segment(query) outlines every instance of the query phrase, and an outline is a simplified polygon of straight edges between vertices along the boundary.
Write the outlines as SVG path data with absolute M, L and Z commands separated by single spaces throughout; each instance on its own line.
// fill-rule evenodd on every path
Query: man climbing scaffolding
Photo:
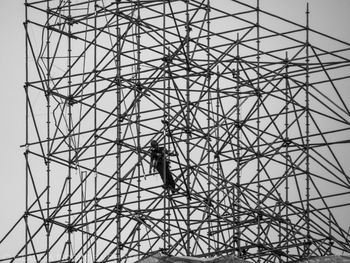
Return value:
M 150 170 L 149 172 L 151 173 L 152 168 L 157 170 L 161 177 L 163 181 L 164 187 L 166 189 L 170 189 L 174 194 L 177 190 L 175 187 L 175 182 L 173 178 L 173 176 L 169 168 L 169 162 L 166 158 L 166 153 L 170 156 L 172 156 L 176 155 L 176 153 L 170 152 L 166 149 L 163 147 L 159 147 L 158 142 L 154 140 L 152 141 L 151 142 L 151 153 Z

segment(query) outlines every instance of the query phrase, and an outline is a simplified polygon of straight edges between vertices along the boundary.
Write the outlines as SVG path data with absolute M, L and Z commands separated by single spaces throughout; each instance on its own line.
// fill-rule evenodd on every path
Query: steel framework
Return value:
M 349 91 L 350 45 L 309 28 L 309 11 L 307 7 L 304 26 L 260 9 L 259 0 L 251 1 L 170 0 L 166 1 L 124 0 L 25 0 L 26 64 L 26 140 L 24 144 L 26 193 L 25 213 L 1 241 L 1 251 L 11 251 L 15 244 L 18 249 L 0 262 L 133 262 L 155 251 L 178 255 L 208 257 L 231 254 L 256 262 L 288 262 L 314 256 L 350 252 L 350 241 L 347 233 L 350 199 L 349 155 L 350 131 Z M 155 140 L 178 155 L 167 157 L 178 188 L 176 194 L 164 189 L 159 175 L 149 171 L 150 140 Z M 20 229 L 21 238 L 13 238 Z

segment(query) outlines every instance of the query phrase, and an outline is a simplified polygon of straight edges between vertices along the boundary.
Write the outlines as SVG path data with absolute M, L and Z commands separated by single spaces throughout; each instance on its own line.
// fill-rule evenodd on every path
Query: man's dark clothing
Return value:
M 165 153 L 166 150 L 162 147 L 155 147 L 157 148 L 152 148 L 151 155 L 151 165 L 153 165 L 156 169 L 160 175 L 163 181 L 164 185 L 165 188 L 169 188 L 173 192 L 175 192 L 175 183 L 171 172 L 169 168 L 169 163 L 166 159 Z

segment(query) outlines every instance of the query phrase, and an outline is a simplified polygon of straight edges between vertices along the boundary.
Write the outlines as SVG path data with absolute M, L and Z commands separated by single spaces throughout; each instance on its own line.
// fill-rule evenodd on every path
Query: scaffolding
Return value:
M 252 262 L 289 262 L 316 256 L 350 253 L 349 225 L 344 216 L 349 215 L 350 182 L 349 169 L 350 118 L 348 85 L 350 76 L 350 44 L 314 30 L 309 25 L 309 7 L 302 25 L 263 10 L 258 0 L 250 1 L 171 0 L 165 1 L 125 0 L 25 0 L 26 64 L 26 138 L 24 146 L 26 194 L 25 213 L 2 239 L 0 247 L 19 247 L 12 255 L 1 258 L 0 262 L 133 262 L 157 251 L 170 255 L 207 257 L 234 255 Z M 151 140 L 162 146 L 177 188 L 174 192 L 167 188 L 157 172 L 150 169 Z M 11 239 L 18 228 L 22 230 L 20 238 Z

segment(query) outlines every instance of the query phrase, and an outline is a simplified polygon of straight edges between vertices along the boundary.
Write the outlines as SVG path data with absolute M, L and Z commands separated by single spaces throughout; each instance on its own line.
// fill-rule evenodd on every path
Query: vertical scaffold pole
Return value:
M 171 236 L 171 217 L 170 219 L 171 213 L 171 203 L 169 199 L 168 202 L 167 211 L 168 219 L 168 227 L 167 231 L 168 235 L 168 239 L 167 244 L 168 244 L 167 251 L 169 251 L 171 246 L 170 244 Z M 167 89 L 168 93 L 167 104 L 167 123 L 169 123 L 171 118 L 170 117 L 170 112 L 171 102 L 170 98 L 171 94 L 171 90 L 170 87 L 171 83 L 169 73 L 167 76 Z M 167 141 L 170 142 L 171 138 Z M 170 132 L 172 131 L 167 131 Z
M 332 214 L 330 210 L 329 212 L 328 223 L 329 227 L 328 232 L 328 236 L 329 248 L 328 253 L 329 255 L 333 255 L 332 250 L 333 241 L 332 240 Z
M 47 186 L 46 191 L 47 191 L 46 195 L 47 200 L 46 201 L 46 220 L 45 224 L 46 230 L 46 258 L 47 262 L 50 262 L 50 204 L 50 91 L 50 74 L 51 76 L 50 69 L 51 69 L 50 62 L 50 30 L 49 32 L 50 24 L 50 1 L 47 1 L 47 17 L 46 15 L 47 23 L 47 28 L 46 33 L 47 31 L 46 42 L 46 57 L 47 55 L 46 62 L 47 71 L 46 80 L 46 92 L 45 97 L 46 95 L 47 121 L 46 120 L 47 128 L 47 138 L 46 149 L 47 151 L 45 160 L 46 168 Z
M 116 234 L 116 241 L 117 245 L 116 254 L 116 261 L 117 263 L 121 262 L 121 202 L 121 126 L 122 122 L 121 109 L 121 42 L 121 32 L 119 20 L 120 16 L 119 15 L 120 10 L 119 9 L 119 5 L 120 1 L 116 1 L 116 18 L 117 42 L 116 46 L 117 50 L 116 49 L 117 75 L 116 81 L 117 85 L 117 140 L 116 173 L 117 178 L 116 193 L 117 197 L 116 204 L 116 221 L 117 225 Z
M 163 194 L 163 208 L 164 206 L 163 214 L 163 237 L 162 235 L 163 241 L 163 250 L 166 251 L 167 246 L 166 242 L 166 238 L 167 232 L 166 234 L 167 222 L 167 213 L 166 209 L 167 205 L 167 193 L 165 188 L 164 187 Z M 167 66 L 166 63 L 167 63 L 165 59 L 164 59 L 163 78 L 162 85 L 163 83 L 163 112 L 164 116 L 162 116 L 163 120 L 165 121 L 167 117 L 165 116 L 166 108 L 166 70 Z M 162 8 L 163 8 L 162 21 L 163 33 L 162 38 L 162 51 L 163 59 L 166 55 L 165 42 L 166 35 L 164 30 L 166 25 L 165 24 L 166 16 L 165 12 L 166 8 L 166 3 L 167 2 L 163 1 Z M 169 159 L 168 155 L 165 150 L 164 154 L 166 159 L 166 160 L 163 164 L 163 181 L 165 184 L 166 178 L 166 163 Z M 167 123 L 163 121 L 163 143 L 165 148 L 167 145 L 166 135 L 167 129 Z
M 236 203 L 237 211 L 236 210 L 237 217 L 236 221 L 237 227 L 236 226 L 237 232 L 236 230 L 237 246 L 238 256 L 241 256 L 241 248 L 240 241 L 241 237 L 240 232 L 240 210 L 241 202 L 240 204 L 241 194 L 241 165 L 240 167 L 241 159 L 241 152 L 240 135 L 241 125 L 240 118 L 241 120 L 240 111 L 240 76 L 239 61 L 238 59 L 240 50 L 239 49 L 240 47 L 240 43 L 239 34 L 237 34 L 237 43 L 236 66 L 236 73 L 235 73 L 237 89 L 236 98 L 236 117 L 237 137 L 237 141 L 236 139 L 237 147 L 237 159 L 236 163 L 237 175 L 237 199 Z
M 206 79 L 207 87 L 206 85 L 207 91 L 207 129 L 206 141 L 207 145 L 207 154 L 208 158 L 207 165 L 207 177 L 208 175 L 207 184 L 207 192 L 206 196 L 207 202 L 207 223 L 208 227 L 207 242 L 208 242 L 207 251 L 210 255 L 211 249 L 211 239 L 210 235 L 211 223 L 211 207 L 210 209 L 211 203 L 211 165 L 210 167 L 211 158 L 210 151 L 211 153 L 210 138 L 210 134 L 211 120 L 210 116 L 211 108 L 211 93 L 210 89 L 211 83 L 210 57 L 210 0 L 207 0 L 206 12 L 207 34 L 206 39 L 207 37 L 207 72 Z
M 217 73 L 216 98 L 216 113 L 215 111 L 216 117 L 215 123 L 216 135 L 215 133 L 216 141 L 216 151 L 215 155 L 216 161 L 216 175 L 217 180 L 215 192 L 216 196 L 216 204 L 220 204 L 220 181 L 219 183 L 220 177 L 220 151 L 219 153 L 220 147 L 219 143 L 220 141 L 220 132 L 219 128 L 220 128 L 219 120 L 220 98 L 219 87 L 220 89 L 220 75 L 219 66 L 217 66 L 217 70 L 216 75 Z M 220 244 L 219 240 L 220 238 L 220 221 L 219 217 L 216 217 L 216 248 L 215 255 L 219 256 Z M 217 205 L 216 212 L 217 215 L 221 214 L 220 213 L 220 209 L 219 205 Z
M 73 148 L 72 141 L 72 121 L 73 123 L 72 114 L 72 106 L 73 102 L 72 95 L 72 41 L 71 37 L 72 31 L 71 33 L 72 28 L 71 13 L 71 0 L 68 0 L 68 58 L 68 132 L 69 136 L 68 137 L 68 158 L 69 162 L 68 171 L 68 193 L 69 197 L 68 210 L 68 244 L 67 242 L 68 250 L 68 262 L 72 259 L 73 254 L 71 250 L 72 244 L 72 197 L 71 199 L 72 193 L 72 148 Z
M 29 71 L 28 64 L 29 60 L 28 35 L 28 0 L 25 0 L 25 24 L 24 22 L 25 30 L 25 82 L 24 87 L 26 99 L 25 110 L 25 143 L 26 147 L 24 152 L 25 162 L 25 212 L 24 216 L 25 224 L 25 263 L 28 263 L 28 247 L 29 235 L 28 237 L 29 230 L 28 221 L 29 189 L 28 190 L 29 184 L 29 166 L 28 155 L 29 151 L 28 147 L 29 141 L 29 100 L 28 91 Z
M 286 51 L 286 55 L 285 62 L 286 60 L 285 73 L 285 143 L 284 141 L 286 154 L 285 155 L 285 210 L 286 220 L 288 223 L 289 217 L 289 161 L 290 157 L 289 152 L 289 120 L 288 116 L 289 112 L 289 78 L 289 71 L 288 73 L 289 63 L 288 54 Z M 286 254 L 289 255 L 289 224 L 286 224 L 286 235 L 285 239 L 286 245 Z M 290 257 L 286 257 L 286 262 L 288 262 Z
M 256 10 L 257 10 L 256 14 L 257 24 L 256 22 L 257 38 L 256 42 L 257 44 L 257 51 L 256 55 L 257 63 L 257 85 L 256 89 L 257 101 L 257 148 L 256 152 L 257 156 L 257 194 L 257 215 L 258 219 L 257 228 L 257 233 L 258 255 L 258 263 L 261 261 L 261 215 L 261 172 L 260 157 L 261 159 L 260 138 L 261 134 L 260 131 L 261 127 L 260 126 L 260 107 L 261 101 L 260 78 L 260 2 L 261 1 L 257 0 L 257 6 Z
M 305 82 L 306 88 L 306 143 L 306 216 L 307 239 L 306 254 L 308 257 L 309 255 L 311 238 L 310 233 L 310 154 L 309 150 L 310 146 L 310 141 L 309 134 L 310 132 L 309 128 L 310 124 L 309 101 L 309 45 L 310 47 L 309 38 L 309 3 L 307 3 L 306 14 L 306 44 L 305 42 L 306 48 L 306 84 Z
M 140 34 L 141 14 L 140 16 L 140 0 L 137 0 L 137 10 L 136 31 L 137 49 L 136 82 L 135 88 L 136 108 L 136 122 L 137 144 L 137 153 L 138 157 L 137 164 L 137 182 L 138 186 L 137 195 L 137 201 L 138 199 L 137 206 L 138 216 L 140 215 L 141 205 L 141 171 L 140 167 L 141 163 L 141 145 L 140 140 L 141 136 L 140 123 L 140 101 L 141 83 L 140 68 L 141 62 L 140 39 L 141 35 Z M 138 221 L 137 226 L 137 237 L 140 242 L 141 236 L 141 225 Z M 141 250 L 140 243 L 138 241 L 137 247 L 138 255 L 138 259 L 140 259 Z
M 99 0 L 95 0 L 94 3 L 94 52 L 93 50 L 94 56 L 94 62 L 93 60 L 94 66 L 94 79 L 93 83 L 94 87 L 94 123 L 94 167 L 93 171 L 94 175 L 94 227 L 94 262 L 96 262 L 98 257 L 97 256 L 97 251 L 98 247 L 97 246 L 98 238 L 97 229 L 98 231 L 97 222 L 97 212 L 98 200 L 97 196 L 98 190 L 97 192 L 98 187 L 97 166 L 98 162 L 97 157 L 97 1 Z
M 168 124 L 170 120 L 170 81 L 168 73 L 168 67 L 167 63 L 170 63 L 165 59 L 164 59 L 163 78 L 163 115 L 164 113 L 163 120 L 165 121 L 163 124 L 163 132 L 164 144 L 166 148 L 170 144 L 169 135 L 166 133 L 170 133 Z M 167 193 L 165 188 L 163 192 L 164 193 L 163 200 L 164 211 L 163 218 L 164 218 L 163 225 L 163 248 L 167 253 L 170 248 L 170 230 L 171 232 L 170 225 L 170 207 L 171 203 L 170 201 L 171 195 L 168 195 L 169 199 L 167 199 Z M 167 57 L 166 40 L 166 36 L 167 38 L 165 27 L 166 29 L 166 1 L 163 1 L 162 7 L 163 11 L 162 20 L 163 33 L 162 38 L 162 54 L 163 58 Z M 166 165 L 169 161 L 169 156 L 165 150 L 166 161 L 163 165 L 163 171 L 164 177 L 166 174 Z M 165 182 L 165 177 L 163 181 Z
M 190 83 L 190 66 L 189 62 L 190 52 L 190 40 L 189 42 L 190 35 L 190 31 L 189 8 L 189 0 L 186 0 L 186 58 L 187 63 L 186 68 L 186 182 L 187 186 L 190 190 L 191 187 L 190 182 L 191 184 L 190 176 L 191 172 L 190 159 L 190 135 L 191 131 L 190 122 Z M 191 205 L 189 196 L 187 199 L 187 223 L 186 221 L 187 227 L 187 256 L 191 256 L 191 243 L 190 245 L 191 239 L 191 220 L 190 215 L 191 211 L 190 206 Z

